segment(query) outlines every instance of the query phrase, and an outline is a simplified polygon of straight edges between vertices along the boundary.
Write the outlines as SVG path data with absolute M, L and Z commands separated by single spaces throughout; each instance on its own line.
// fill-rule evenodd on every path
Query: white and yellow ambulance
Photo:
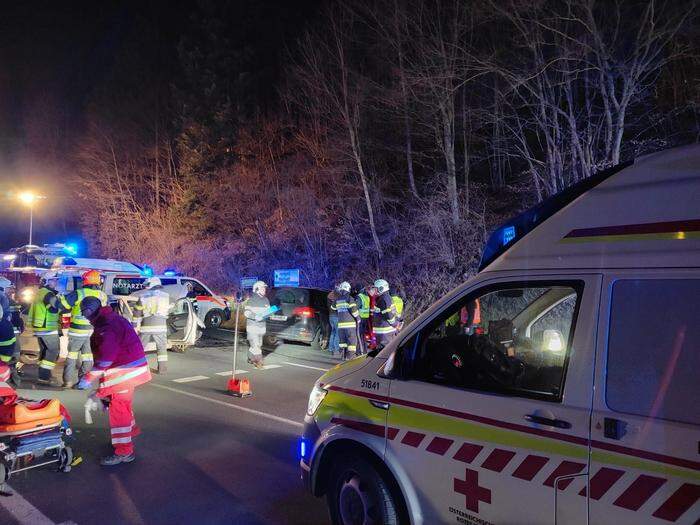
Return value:
M 302 478 L 315 496 L 326 495 L 333 524 L 446 523 L 485 524 L 692 524 L 700 522 L 700 146 L 696 145 L 653 154 L 587 180 L 508 222 L 493 234 L 485 250 L 480 273 L 424 312 L 380 352 L 337 366 L 319 379 L 311 394 L 300 447 Z

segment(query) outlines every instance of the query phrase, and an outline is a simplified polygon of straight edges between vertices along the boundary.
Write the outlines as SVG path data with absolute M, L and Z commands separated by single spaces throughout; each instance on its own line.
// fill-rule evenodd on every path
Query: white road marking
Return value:
M 296 428 L 303 428 L 303 424 L 301 422 L 295 421 L 282 417 L 241 406 L 229 403 L 216 399 L 210 398 L 205 396 L 184 391 L 167 386 L 152 382 L 150 382 L 150 386 L 166 390 L 175 393 L 216 404 L 232 409 L 255 415 L 292 426 Z
M 202 380 L 209 379 L 208 376 L 196 375 L 198 376 L 185 377 L 185 378 L 174 379 L 171 381 L 175 382 L 180 383 L 185 383 Z
M 13 516 L 20 525 L 55 525 L 55 523 L 51 520 L 8 485 L 6 485 L 7 489 L 12 492 L 12 496 L 4 497 L 0 497 L 0 504 L 9 514 Z
M 304 368 L 327 372 L 329 369 L 318 367 L 301 364 L 290 362 L 284 361 L 283 364 Z
M 223 372 L 217 372 L 216 375 L 223 376 L 228 376 L 232 375 L 232 371 L 225 371 Z M 247 370 L 237 369 L 235 373 L 237 374 L 241 374 L 248 373 L 248 371 Z
M 267 364 L 269 365 L 264 365 L 262 369 L 265 370 L 273 369 L 277 368 L 281 368 L 281 365 L 271 364 Z

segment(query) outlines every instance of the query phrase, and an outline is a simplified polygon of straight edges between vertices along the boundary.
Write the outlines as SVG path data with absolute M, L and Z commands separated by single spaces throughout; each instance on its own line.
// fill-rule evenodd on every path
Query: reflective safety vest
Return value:
M 360 318 L 364 319 L 368 319 L 370 315 L 370 299 L 368 295 L 364 293 L 357 294 L 357 300 L 359 311 Z
M 120 366 L 108 368 L 104 370 L 94 369 L 89 373 L 89 380 L 99 377 L 99 384 L 97 392 L 98 397 L 106 397 L 125 390 L 132 389 L 148 382 L 152 379 L 146 356 L 132 362 Z
M 398 323 L 398 319 L 396 311 L 396 307 L 389 293 L 386 292 L 375 298 L 375 306 L 373 312 L 372 321 L 373 331 L 379 342 L 387 342 L 396 332 L 396 327 Z
M 393 295 L 392 297 L 392 301 L 395 306 L 397 314 L 399 318 L 403 316 L 402 315 L 404 308 L 404 302 L 402 298 L 397 295 Z
M 92 335 L 93 329 L 89 320 L 82 315 L 81 308 L 81 303 L 84 298 L 89 296 L 98 298 L 103 306 L 106 306 L 108 302 L 108 297 L 103 291 L 90 288 L 81 288 L 60 298 L 61 304 L 66 310 L 70 310 L 71 314 L 71 322 L 69 330 L 69 335 L 83 337 Z
M 7 318 L 4 317 L 0 319 L 0 362 L 6 363 L 12 360 L 16 339 L 13 326 Z
M 356 319 L 359 318 L 359 313 L 356 301 L 348 292 L 342 292 L 335 301 L 335 306 L 338 316 L 338 329 L 355 329 L 357 325 Z
M 140 333 L 155 333 L 153 334 L 167 333 L 167 319 L 170 303 L 170 297 L 168 293 L 160 289 L 148 289 L 137 292 L 135 295 L 139 297 L 139 301 L 134 308 L 134 314 L 136 318 L 142 318 L 140 329 Z
M 54 306 L 53 302 L 56 298 L 56 292 L 46 287 L 41 287 L 37 293 L 35 299 L 30 308 L 28 317 L 35 336 L 58 335 L 59 318 L 58 309 Z

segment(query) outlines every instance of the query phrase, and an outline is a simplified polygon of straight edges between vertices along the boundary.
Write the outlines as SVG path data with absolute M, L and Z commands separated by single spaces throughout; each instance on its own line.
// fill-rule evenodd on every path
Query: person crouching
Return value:
M 81 304 L 82 315 L 89 320 L 95 330 L 91 338 L 91 347 L 94 353 L 95 367 L 80 380 L 78 389 L 88 389 L 94 381 L 100 380 L 96 395 L 109 405 L 109 420 L 114 453 L 100 460 L 101 465 L 108 466 L 131 462 L 135 459 L 133 438 L 141 432 L 136 425 L 132 405 L 134 389 L 152 379 L 141 340 L 129 321 L 119 315 L 108 306 L 103 307 L 99 299 L 92 297 L 86 297 Z

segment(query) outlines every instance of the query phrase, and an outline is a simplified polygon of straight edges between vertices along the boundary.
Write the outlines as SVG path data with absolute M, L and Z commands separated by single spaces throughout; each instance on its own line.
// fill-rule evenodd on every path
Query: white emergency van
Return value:
M 580 183 L 505 224 L 494 233 L 486 246 L 480 273 L 419 316 L 384 349 L 335 367 L 318 380 L 311 394 L 300 447 L 302 477 L 313 494 L 326 496 L 333 524 L 446 523 L 484 524 L 697 524 L 700 520 L 700 152 L 697 144 L 646 156 Z

